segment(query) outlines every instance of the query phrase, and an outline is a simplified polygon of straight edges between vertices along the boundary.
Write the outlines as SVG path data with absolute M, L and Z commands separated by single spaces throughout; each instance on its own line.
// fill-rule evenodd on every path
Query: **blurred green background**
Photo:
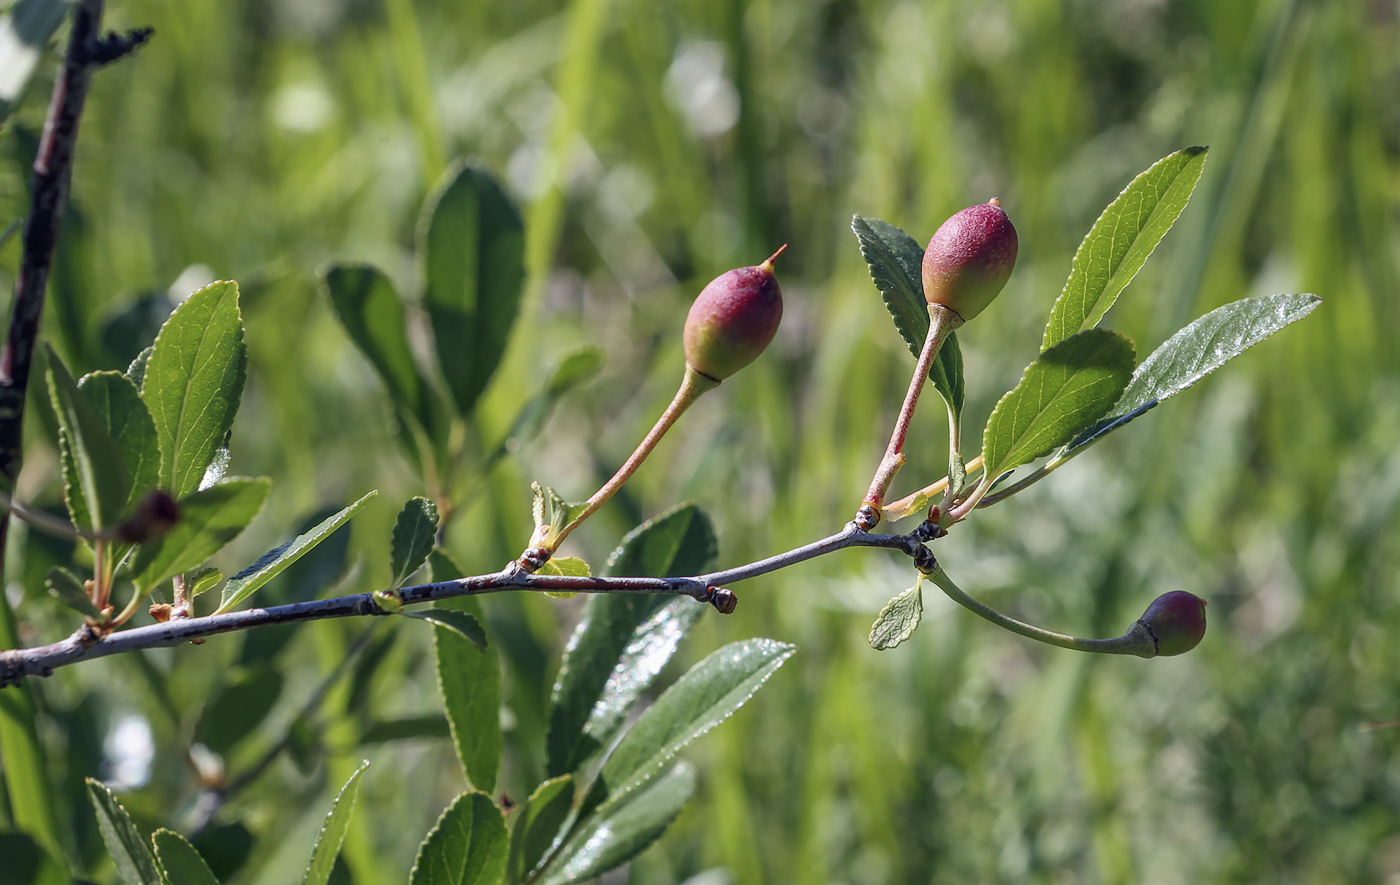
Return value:
M 1400 21 L 1393 1 L 999 0 L 984 3 L 778 0 L 456 3 L 443 0 L 295 0 L 180 4 L 112 2 L 107 24 L 157 28 L 148 47 L 95 77 L 44 329 L 75 371 L 124 367 L 179 297 L 216 277 L 239 280 L 252 364 L 233 443 L 233 473 L 275 477 L 270 506 L 228 558 L 243 563 L 328 508 L 381 489 L 349 538 L 280 583 L 282 599 L 373 590 L 388 578 L 388 531 L 400 502 L 422 490 L 392 439 L 386 394 L 317 291 L 316 268 L 331 259 L 373 260 L 412 293 L 418 205 L 455 155 L 479 157 L 524 207 L 529 299 L 506 363 L 477 413 L 479 445 L 493 445 L 558 353 L 581 342 L 606 347 L 608 366 L 465 502 L 446 546 L 471 573 L 498 568 L 528 540 L 530 478 L 581 499 L 614 470 L 669 399 L 682 371 L 679 331 L 692 296 L 714 275 L 790 244 L 778 267 L 787 313 L 773 349 L 698 405 L 617 500 L 570 539 L 570 551 L 600 565 L 626 529 L 680 500 L 695 499 L 715 517 L 725 566 L 825 536 L 851 517 L 879 458 L 912 365 L 847 230 L 852 212 L 882 218 L 925 240 L 952 211 L 997 195 L 1020 231 L 1020 263 L 1000 301 L 960 335 L 967 366 L 966 448 L 977 451 L 982 420 L 1032 357 L 1078 241 L 1113 194 L 1159 157 L 1188 144 L 1212 147 L 1196 199 L 1107 320 L 1147 353 L 1187 320 L 1244 295 L 1310 290 L 1325 299 L 1318 311 L 1031 490 L 976 516 L 935 547 L 944 567 L 969 592 L 1023 619 L 1076 635 L 1118 635 L 1158 593 L 1183 588 L 1209 598 L 1210 633 L 1193 654 L 1168 660 L 1098 659 L 1032 645 L 930 595 L 923 628 L 900 649 L 878 654 L 865 641 L 874 613 L 913 578 L 907 560 L 881 551 L 848 551 L 737 586 L 738 613 L 706 616 L 680 656 L 691 663 L 727 640 L 763 635 L 798 644 L 800 652 L 742 712 L 687 753 L 701 768 L 701 791 L 664 839 L 613 883 L 1152 882 L 1400 882 L 1400 729 L 1362 729 L 1400 714 L 1400 324 L 1396 255 L 1400 176 Z M 262 724 L 223 750 L 230 776 L 263 754 L 367 625 L 324 622 L 75 666 L 38 685 L 42 733 L 71 851 L 93 865 L 103 856 L 81 777 L 127 778 L 123 800 L 141 822 L 189 830 L 203 812 L 188 749 L 206 701 L 234 681 L 285 676 Z M 293 879 L 330 797 L 362 757 L 371 760 L 344 860 L 355 883 L 402 881 L 421 836 L 462 782 L 446 739 L 375 740 L 373 723 L 440 712 L 426 628 L 384 626 L 320 713 L 329 757 L 284 755 L 220 810 L 201 836 L 243 883 Z M 505 791 L 520 800 L 540 776 L 543 708 L 578 602 L 504 595 L 484 600 L 507 664 Z M 43 570 L 72 551 L 17 530 L 7 587 L 27 644 L 61 638 L 74 626 L 42 590 Z M 0 138 L 0 222 L 21 216 L 53 58 Z M 940 408 L 920 412 L 897 495 L 943 475 L 946 430 Z M 35 412 L 20 497 L 58 505 L 53 436 Z M 19 249 L 11 240 L 0 255 L 9 288 Z

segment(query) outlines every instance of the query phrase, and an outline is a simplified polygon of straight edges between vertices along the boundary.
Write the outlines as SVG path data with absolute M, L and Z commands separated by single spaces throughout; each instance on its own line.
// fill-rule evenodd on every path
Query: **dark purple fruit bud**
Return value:
M 1203 637 L 1207 627 L 1205 613 L 1206 601 L 1186 591 L 1172 591 L 1162 595 L 1152 602 L 1138 622 L 1148 629 L 1156 643 L 1159 656 L 1170 656 L 1182 654 L 1195 648 Z
M 988 203 L 969 207 L 951 216 L 934 234 L 925 253 L 922 269 L 924 293 L 928 303 L 941 305 L 954 311 L 964 321 L 971 320 L 991 303 L 1003 288 L 1014 266 L 1018 249 L 1018 234 L 995 198 Z
M 117 540 L 131 544 L 147 543 L 166 534 L 179 521 L 179 505 L 169 493 L 159 490 L 153 490 L 144 497 L 131 517 L 117 526 L 114 533 Z
M 780 288 L 773 272 L 773 261 L 786 249 L 785 245 L 759 266 L 738 268 L 721 275 L 706 286 L 692 305 L 684 328 L 684 346 L 687 363 L 695 370 L 717 381 L 722 381 L 755 360 L 773 339 L 782 316 L 783 308 Z

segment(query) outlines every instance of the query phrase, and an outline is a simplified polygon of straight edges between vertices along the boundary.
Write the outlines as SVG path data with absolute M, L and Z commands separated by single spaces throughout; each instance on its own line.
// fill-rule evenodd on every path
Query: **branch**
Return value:
M 732 591 L 720 586 L 768 573 L 850 547 L 889 548 L 906 553 L 921 568 L 931 567 L 933 557 L 926 542 L 942 535 L 941 529 L 926 523 L 906 535 L 870 534 L 852 523 L 828 538 L 752 563 L 699 576 L 671 578 L 633 577 L 578 577 L 529 574 L 512 563 L 500 572 L 402 588 L 396 594 L 403 604 L 416 604 L 457 597 L 515 590 L 596 593 L 640 593 L 682 595 L 710 604 L 723 613 L 731 613 L 738 602 Z M 370 593 L 176 620 L 103 635 L 97 627 L 86 623 L 66 639 L 47 645 L 0 652 L 0 689 L 28 676 L 49 676 L 58 667 L 140 649 L 170 647 L 216 635 L 263 626 L 336 618 L 390 615 Z

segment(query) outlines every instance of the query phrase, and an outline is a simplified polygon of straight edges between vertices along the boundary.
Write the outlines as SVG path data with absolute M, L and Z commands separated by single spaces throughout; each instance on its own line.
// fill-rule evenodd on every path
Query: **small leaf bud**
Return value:
M 988 203 L 972 206 L 958 212 L 943 223 L 929 242 L 922 265 L 923 288 L 927 303 L 941 305 L 955 312 L 964 321 L 970 320 L 984 310 L 1002 290 L 1014 266 L 1018 249 L 1018 234 L 995 198 Z
M 114 534 L 117 540 L 131 544 L 147 543 L 165 535 L 179 521 L 179 506 L 175 499 L 167 492 L 159 490 L 151 490 L 141 501 L 133 515 L 116 527 Z
M 1159 656 L 1170 656 L 1182 654 L 1195 648 L 1203 637 L 1207 627 L 1205 613 L 1206 601 L 1188 592 L 1179 590 L 1165 593 L 1152 602 L 1137 623 L 1147 628 L 1155 642 Z
M 705 287 L 692 305 L 684 328 L 684 346 L 687 362 L 694 370 L 721 382 L 756 359 L 773 339 L 782 316 L 783 308 L 780 288 L 773 272 L 773 261 L 785 250 L 785 246 L 759 266 L 738 268 L 722 274 Z

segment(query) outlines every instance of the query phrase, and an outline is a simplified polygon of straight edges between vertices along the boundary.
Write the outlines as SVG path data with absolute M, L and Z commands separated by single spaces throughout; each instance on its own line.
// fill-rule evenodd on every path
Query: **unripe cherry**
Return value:
M 988 203 L 968 207 L 951 216 L 934 234 L 925 253 L 922 268 L 924 294 L 928 303 L 941 305 L 955 312 L 964 321 L 971 320 L 991 303 L 1003 288 L 1014 266 L 1018 249 L 1018 234 L 995 198 Z
M 687 362 L 692 368 L 716 381 L 722 381 L 755 360 L 771 342 L 777 330 L 783 311 L 781 292 L 773 271 L 773 262 L 787 247 L 783 246 L 759 266 L 738 268 L 722 274 L 704 288 L 691 307 L 684 329 L 684 346 Z
M 1155 639 L 1159 656 L 1171 656 L 1185 653 L 1196 647 L 1204 635 L 1207 627 L 1205 613 L 1206 601 L 1188 592 L 1179 590 L 1166 593 L 1154 600 L 1138 621 L 1147 628 Z

